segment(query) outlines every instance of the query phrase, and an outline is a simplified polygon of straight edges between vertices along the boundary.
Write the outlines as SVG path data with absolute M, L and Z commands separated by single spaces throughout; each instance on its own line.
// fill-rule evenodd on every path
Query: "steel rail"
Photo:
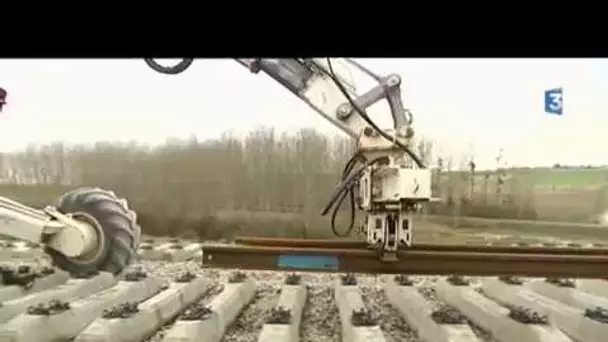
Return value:
M 511 246 L 479 245 L 444 245 L 422 244 L 416 244 L 403 249 L 415 251 L 451 251 L 456 252 L 461 251 L 465 252 L 472 251 L 498 253 L 543 254 L 556 254 L 583 255 L 608 255 L 608 248 L 585 248 L 570 246 L 531 246 L 527 245 Z M 367 249 L 367 243 L 359 240 L 319 239 L 296 239 L 274 238 L 244 237 L 237 237 L 234 242 L 241 245 L 256 246 L 278 247 L 293 248 L 327 248 L 350 249 Z
M 294 247 L 276 246 L 272 247 L 252 246 L 203 246 L 203 267 L 258 270 L 299 271 L 343 273 L 438 275 L 498 276 L 507 275 L 539 277 L 604 278 L 608 278 L 608 256 L 605 251 L 597 255 L 598 250 L 586 249 L 571 251 L 567 248 L 559 249 L 561 253 L 552 253 L 538 252 L 505 251 L 504 247 L 484 246 L 483 250 L 468 246 L 454 246 L 462 250 L 440 250 L 446 246 L 434 246 L 425 250 L 420 247 L 402 250 L 397 253 L 398 261 L 388 262 L 379 260 L 376 251 L 367 249 Z

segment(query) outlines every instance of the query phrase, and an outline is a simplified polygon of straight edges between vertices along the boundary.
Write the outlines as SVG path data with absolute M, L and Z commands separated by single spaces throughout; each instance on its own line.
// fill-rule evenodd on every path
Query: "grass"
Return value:
M 513 176 L 517 177 L 523 184 L 537 188 L 541 188 L 554 187 L 561 188 L 565 187 L 570 188 L 595 188 L 600 187 L 608 182 L 608 169 L 601 168 L 593 169 L 540 169 L 520 170 L 512 172 Z
M 528 188 L 554 188 L 598 188 L 608 183 L 608 168 L 594 168 L 590 169 L 584 168 L 575 169 L 537 168 L 531 169 L 513 169 L 507 170 L 508 177 L 515 177 L 520 186 Z M 483 179 L 482 171 L 477 176 L 476 184 L 481 184 Z M 455 173 L 464 177 L 468 176 L 468 172 L 460 171 Z
M 608 228 L 590 224 L 581 224 L 562 222 L 553 222 L 514 220 L 488 219 L 466 217 L 462 217 L 455 219 L 443 216 L 426 216 L 425 221 L 439 226 L 452 227 L 455 234 L 467 236 L 473 234 L 485 233 L 496 234 L 503 234 L 516 236 L 524 240 L 536 237 L 551 237 L 572 240 L 581 240 L 598 242 L 600 241 L 604 243 L 608 240 Z
M 0 184 L 0 196 L 5 197 L 24 204 L 34 206 L 40 208 L 51 204 L 60 196 L 72 188 L 66 186 L 46 185 L 22 185 Z

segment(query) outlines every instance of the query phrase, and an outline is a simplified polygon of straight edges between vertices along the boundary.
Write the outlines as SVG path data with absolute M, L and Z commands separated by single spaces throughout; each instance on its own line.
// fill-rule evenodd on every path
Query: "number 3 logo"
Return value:
M 563 92 L 562 88 L 558 88 L 545 91 L 545 112 L 550 114 L 563 115 Z

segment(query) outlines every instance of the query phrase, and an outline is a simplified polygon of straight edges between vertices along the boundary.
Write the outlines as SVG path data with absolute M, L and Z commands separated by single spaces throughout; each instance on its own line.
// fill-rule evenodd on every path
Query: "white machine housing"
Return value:
M 366 234 L 367 243 L 372 246 L 377 246 L 382 253 L 382 257 L 387 261 L 396 260 L 396 253 L 400 246 L 411 246 L 413 237 L 411 214 L 419 209 L 420 203 L 430 201 L 432 196 L 431 183 L 431 171 L 427 169 L 416 169 L 393 164 L 394 165 L 374 165 L 367 168 L 361 176 L 359 186 L 359 200 L 361 209 L 367 212 L 366 217 L 362 224 L 362 229 Z
M 373 166 L 364 171 L 360 181 L 360 186 L 361 208 L 368 211 L 373 210 L 375 204 L 392 205 L 399 205 L 404 202 L 407 203 L 417 203 L 430 201 L 432 195 L 431 188 L 431 170 L 427 169 L 410 169 L 395 165 L 389 166 Z

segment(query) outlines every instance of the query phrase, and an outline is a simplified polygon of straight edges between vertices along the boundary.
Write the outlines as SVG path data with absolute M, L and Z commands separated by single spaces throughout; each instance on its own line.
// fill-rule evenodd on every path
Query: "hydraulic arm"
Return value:
M 235 59 L 253 73 L 264 73 L 282 85 L 355 141 L 357 149 L 355 154 L 345 167 L 341 184 L 337 187 L 323 213 L 325 215 L 334 208 L 331 221 L 335 234 L 339 235 L 334 226 L 337 210 L 347 197 L 353 212 L 355 205 L 366 213 L 361 226 L 369 245 L 377 249 L 384 260 L 395 260 L 399 246 L 410 246 L 412 242 L 412 225 L 411 214 L 419 209 L 420 204 L 431 200 L 431 173 L 409 147 L 414 136 L 412 113 L 403 106 L 400 89 L 401 79 L 399 75 L 378 76 L 353 60 L 343 59 L 350 65 L 376 81 L 376 86 L 360 94 L 356 90 L 354 85 L 349 83 L 347 75 L 341 75 L 334 70 L 332 58 L 280 58 L 274 59 L 265 58 L 261 59 Z M 387 101 L 394 127 L 386 130 L 380 129 L 368 115 L 366 109 L 381 101 Z M 165 67 L 158 64 L 152 59 L 146 59 L 146 63 L 156 71 L 168 74 L 175 74 L 185 71 L 191 64 L 193 59 L 184 59 L 175 67 Z M 354 212 L 348 232 L 353 228 Z
M 60 197 L 54 206 L 48 206 L 42 210 L 32 208 L 6 198 L 0 197 L 0 234 L 45 247 L 45 252 L 49 255 L 56 266 L 74 274 L 80 274 L 98 271 L 106 271 L 117 274 L 128 266 L 140 243 L 141 230 L 136 221 L 136 215 L 128 206 L 126 200 L 118 198 L 113 192 L 95 188 L 80 188 L 69 192 Z

